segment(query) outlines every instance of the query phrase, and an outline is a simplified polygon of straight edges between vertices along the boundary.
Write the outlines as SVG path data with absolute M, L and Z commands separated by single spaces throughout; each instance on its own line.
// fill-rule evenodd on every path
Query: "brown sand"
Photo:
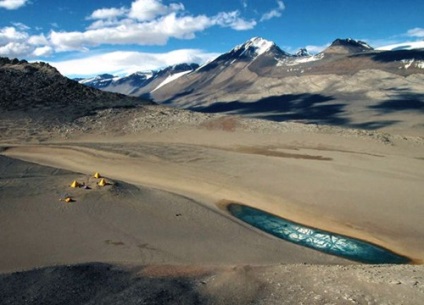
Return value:
M 421 233 L 424 229 L 422 202 L 424 195 L 422 184 L 424 180 L 424 164 L 421 159 L 423 147 L 403 143 L 390 145 L 364 139 L 339 139 L 334 142 L 334 136 L 318 135 L 270 135 L 255 145 L 250 144 L 255 140 L 247 134 L 201 131 L 190 140 L 179 139 L 177 134 L 164 134 L 155 137 L 154 142 L 148 137 L 127 138 L 113 144 L 109 141 L 93 143 L 56 143 L 52 145 L 13 146 L 2 152 L 7 156 L 88 175 L 97 171 L 110 178 L 137 185 L 142 185 L 192 198 L 209 209 L 217 211 L 216 204 L 223 201 L 237 202 L 257 207 L 295 221 L 331 231 L 368 240 L 408 256 L 417 261 L 424 259 L 424 239 Z
M 383 267 L 387 269 L 355 269 L 356 263 L 295 245 L 270 236 L 236 220 L 220 207 L 226 202 L 237 202 L 256 207 L 307 225 L 367 240 L 409 257 L 419 264 L 424 260 L 424 227 L 423 216 L 424 146 L 421 138 L 364 136 L 347 132 L 311 132 L 309 128 L 259 133 L 235 127 L 230 130 L 211 128 L 172 129 L 124 134 L 118 137 L 114 134 L 79 134 L 68 139 L 52 137 L 42 143 L 7 144 L 13 140 L 3 140 L 0 162 L 0 224 L 0 244 L 5 245 L 0 253 L 0 271 L 4 273 L 71 264 L 98 262 L 150 266 L 150 276 L 159 277 L 164 266 L 181 266 L 185 270 L 196 269 L 195 275 L 180 274 L 179 278 L 189 279 L 198 294 L 218 304 L 246 304 L 258 298 L 268 300 L 265 304 L 299 303 L 294 299 L 279 301 L 287 293 L 292 292 L 292 297 L 310 304 L 334 303 L 339 304 L 355 303 L 348 298 L 375 304 L 403 299 L 390 288 L 403 289 L 411 295 L 405 304 L 417 304 L 424 299 L 422 266 Z M 93 172 L 99 172 L 111 183 L 105 187 L 97 187 Z M 91 189 L 73 189 L 68 186 L 74 179 L 89 185 Z M 417 272 L 419 277 L 410 285 L 397 285 L 405 282 L 410 272 Z M 237 302 L 237 293 L 244 280 L 247 288 L 244 297 Z M 265 265 L 251 269 L 225 269 L 236 265 Z M 321 275 L 328 276 L 328 283 L 333 285 L 326 297 L 325 282 L 320 282 Z M 361 284 L 362 280 L 378 290 L 379 295 L 375 296 Z M 311 272 L 320 272 L 309 279 L 306 285 L 301 284 L 301 277 Z M 215 284 L 202 284 L 206 275 L 214 274 Z M 383 270 L 391 275 L 380 282 L 377 270 Z M 76 201 L 68 203 L 58 200 L 69 194 Z M 302 263 L 326 265 L 346 265 L 332 267 L 297 265 Z M 356 283 L 349 296 L 349 281 L 357 277 Z M 221 293 L 216 292 L 227 285 L 235 290 Z M 298 284 L 284 284 L 295 277 Z M 10 283 L 13 277 L 5 277 L 4 283 Z M 33 273 L 24 273 L 18 276 L 33 276 Z M 60 274 L 62 269 L 53 269 Z

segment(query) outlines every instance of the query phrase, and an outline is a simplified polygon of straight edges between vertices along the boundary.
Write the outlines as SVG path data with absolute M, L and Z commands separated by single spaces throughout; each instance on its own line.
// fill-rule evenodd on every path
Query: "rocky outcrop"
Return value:
M 105 108 L 134 107 L 146 104 L 151 104 L 152 102 L 133 97 L 129 97 L 124 95 L 106 92 L 91 88 L 80 84 L 61 75 L 56 69 L 45 63 L 29 63 L 23 60 L 0 58 L 0 86 L 2 89 L 0 92 L 0 108 L 3 115 L 9 115 L 11 112 L 24 114 L 28 116 L 47 119 L 54 119 L 60 121 L 71 121 L 77 118 Z

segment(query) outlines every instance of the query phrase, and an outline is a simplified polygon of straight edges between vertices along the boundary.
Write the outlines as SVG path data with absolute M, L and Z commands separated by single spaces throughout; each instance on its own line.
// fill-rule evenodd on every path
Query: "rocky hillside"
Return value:
M 305 49 L 295 55 L 288 54 L 277 47 L 274 43 L 258 38 L 254 38 L 226 53 L 195 71 L 173 81 L 152 92 L 151 96 L 155 102 L 198 111 L 228 113 L 261 118 L 277 121 L 295 120 L 310 123 L 327 124 L 358 128 L 377 129 L 388 127 L 398 129 L 403 127 L 422 129 L 424 105 L 424 49 L 383 51 L 375 50 L 364 42 L 348 39 L 338 39 L 320 54 L 310 55 Z
M 26 61 L 12 60 L 5 58 L 0 58 L 0 86 L 2 89 L 0 92 L 0 116 L 10 118 L 14 116 L 35 118 L 40 119 L 55 120 L 60 122 L 71 121 L 77 118 L 95 113 L 98 110 L 110 108 L 129 108 L 147 104 L 152 104 L 152 102 L 133 97 L 112 93 L 102 91 L 82 85 L 77 82 L 64 77 L 54 68 L 47 64 L 43 63 L 29 63 Z
M 238 46 L 209 63 L 184 77 L 166 85 L 151 94 L 156 102 L 164 102 L 189 108 L 208 105 L 216 101 L 257 101 L 262 98 L 275 95 L 290 94 L 312 94 L 325 91 L 333 93 L 344 93 L 349 91 L 333 87 L 345 79 L 370 70 L 393 74 L 389 79 L 395 78 L 400 80 L 411 75 L 424 75 L 424 50 L 377 51 L 363 42 L 350 39 L 336 39 L 325 51 L 313 56 L 308 54 L 307 50 L 303 50 L 296 55 L 291 55 L 283 51 L 273 43 L 260 38 L 254 38 L 242 45 Z M 361 79 L 358 83 L 358 87 L 371 89 L 375 88 L 365 79 Z M 383 80 L 381 87 L 391 86 Z M 326 82 L 316 82 L 315 77 L 319 80 L 329 80 Z M 374 74 L 369 73 L 371 80 Z

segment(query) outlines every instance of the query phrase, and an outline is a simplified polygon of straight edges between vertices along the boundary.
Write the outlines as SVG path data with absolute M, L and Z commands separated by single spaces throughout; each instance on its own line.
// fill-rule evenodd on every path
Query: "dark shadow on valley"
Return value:
M 327 102 L 334 101 L 334 97 L 315 94 L 289 94 L 291 95 L 274 96 L 265 98 L 255 102 L 241 102 L 237 101 L 229 102 L 217 102 L 211 105 L 204 107 L 194 107 L 189 110 L 206 113 L 223 113 L 253 117 L 268 120 L 280 122 L 287 121 L 297 121 L 305 123 L 320 124 L 339 126 L 372 130 L 379 129 L 396 123 L 399 121 L 391 120 L 384 120 L 372 122 L 354 123 L 347 117 L 343 117 L 344 109 L 347 104 L 336 103 L 332 104 Z
M 347 119 L 338 116 L 343 113 L 344 104 L 323 104 L 333 100 L 332 97 L 316 94 L 288 94 L 290 95 L 274 96 L 265 98 L 255 102 L 241 102 L 237 101 L 229 102 L 218 102 L 205 107 L 194 107 L 190 110 L 207 113 L 227 113 L 253 116 L 259 118 L 275 121 L 304 120 L 313 123 L 336 125 L 344 125 L 349 123 Z
M 414 94 L 404 94 L 399 97 L 400 98 L 384 101 L 376 105 L 369 106 L 370 109 L 376 110 L 384 114 L 403 111 L 412 111 L 424 113 L 424 94 Z
M 181 304 L 188 305 L 209 303 L 207 296 L 202 295 L 198 290 L 194 280 L 188 277 L 166 276 L 149 276 L 137 275 L 125 269 L 113 265 L 97 263 L 68 266 L 48 267 L 29 271 L 6 274 L 0 274 L 0 304 L 7 304 L 88 304 Z

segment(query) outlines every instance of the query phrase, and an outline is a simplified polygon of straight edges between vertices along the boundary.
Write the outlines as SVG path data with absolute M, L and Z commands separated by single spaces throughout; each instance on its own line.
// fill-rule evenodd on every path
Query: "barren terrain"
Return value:
M 145 106 L 129 109 L 104 110 L 69 122 L 35 122 L 29 119 L 0 121 L 3 132 L 0 136 L 0 219 L 1 225 L 0 238 L 1 304 L 99 304 L 421 304 L 424 300 L 424 234 L 422 199 L 424 195 L 424 139 L 419 136 L 333 127 L 322 125 L 276 122 L 188 112 L 159 106 Z M 410 258 L 414 265 L 365 265 L 299 246 L 268 235 L 232 217 L 224 207 L 229 201 L 246 204 L 303 224 L 368 241 Z M 93 175 L 97 171 L 110 183 L 101 188 Z M 74 179 L 90 188 L 73 188 L 69 186 Z M 69 195 L 74 201 L 67 203 L 62 200 Z

